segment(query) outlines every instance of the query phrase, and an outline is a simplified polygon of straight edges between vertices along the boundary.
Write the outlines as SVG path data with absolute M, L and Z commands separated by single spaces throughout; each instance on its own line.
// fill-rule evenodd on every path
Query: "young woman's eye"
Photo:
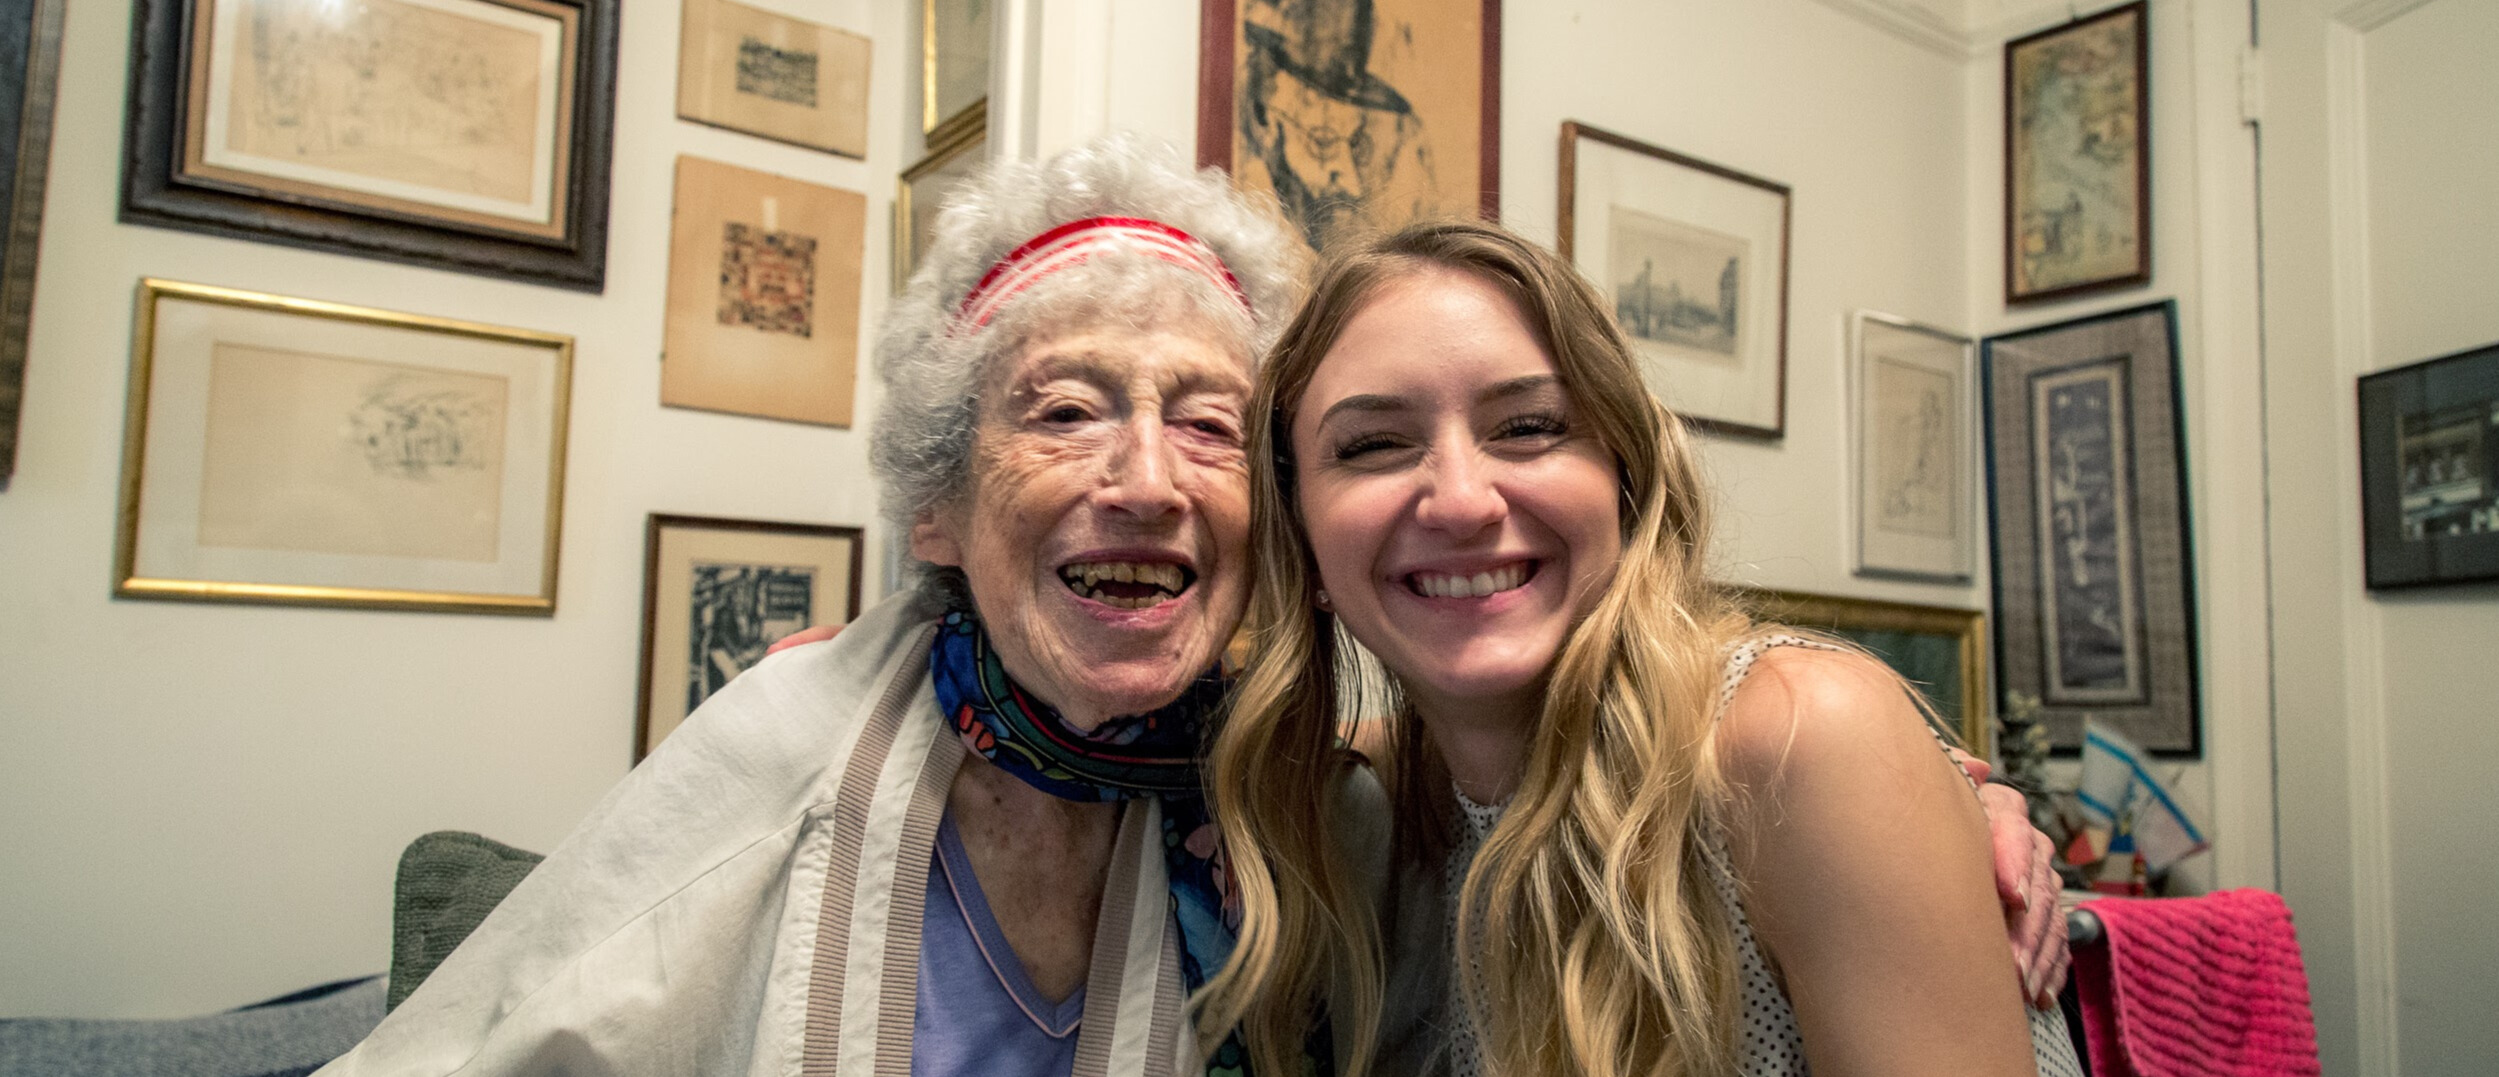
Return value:
M 1370 434 L 1359 436 L 1340 444 L 1332 454 L 1337 461 L 1352 461 L 1368 455 L 1397 447 L 1396 440 L 1384 434 Z
M 1495 430 L 1494 436 L 1501 439 L 1516 438 L 1559 437 L 1568 433 L 1568 426 L 1560 416 L 1545 414 L 1518 415 L 1506 420 Z

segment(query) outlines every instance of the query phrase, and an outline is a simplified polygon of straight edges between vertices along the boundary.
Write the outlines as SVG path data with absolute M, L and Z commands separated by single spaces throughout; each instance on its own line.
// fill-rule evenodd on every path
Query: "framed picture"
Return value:
M 1392 229 L 1423 217 L 1498 215 L 1500 0 L 1203 0 L 1198 150 L 1200 165 L 1227 168 L 1244 191 L 1271 193 L 1314 251 L 1342 226 Z
M 564 336 L 148 278 L 139 282 L 116 552 L 115 594 L 124 597 L 539 615 L 554 613 L 573 341 Z
M 934 237 L 936 215 L 955 186 L 974 176 L 987 161 L 984 123 L 976 123 L 962 130 L 954 142 L 941 146 L 900 174 L 894 203 L 893 288 L 897 293 L 907 285 Z
M 2154 753 L 2172 757 L 2200 756 L 2197 642 L 2174 305 L 2167 301 L 1987 338 L 1982 346 L 1982 410 L 1985 417 L 1998 679 L 2007 713 L 2035 707 L 2058 754 L 2079 752 L 2084 718 L 2097 718 Z
M 865 196 L 684 155 L 678 159 L 660 399 L 666 405 L 844 427 L 852 422 L 865 222 Z
M 345 6 L 323 0 L 140 0 L 136 14 L 121 205 L 121 221 L 321 249 L 597 292 L 603 288 L 615 71 L 617 0 L 365 0 Z
M 762 659 L 768 645 L 802 628 L 855 620 L 860 609 L 862 546 L 860 528 L 662 514 L 648 517 L 640 687 L 634 758 L 638 763 L 713 692 Z
M 0 212 L 6 212 L 5 230 L 0 232 L 0 490 L 5 490 L 13 473 L 47 171 L 65 0 L 0 0 Z
M 1790 626 L 1822 630 L 1866 648 L 1921 691 L 1946 727 L 1957 732 L 1963 748 L 1982 758 L 1989 753 L 1992 709 L 1988 708 L 1985 616 L 1981 611 L 1763 589 L 1746 593 L 1757 615 Z
M 682 10 L 677 113 L 681 118 L 856 158 L 866 157 L 867 105 L 871 51 L 867 37 L 726 0 L 686 0 Z
M 2140 0 L 2009 42 L 2005 47 L 2005 296 L 2009 305 L 2149 282 L 2151 273 L 2151 205 L 2148 162 L 2147 6 Z
M 1974 571 L 1973 474 L 1975 430 L 1971 339 L 1886 314 L 1860 310 L 1852 317 L 1850 380 L 1855 447 L 1852 528 L 1852 570 L 1859 574 L 1958 582 L 1970 579 Z
M 985 125 L 993 36 L 993 11 L 991 0 L 922 0 L 922 130 L 930 149 L 956 141 L 967 128 Z
M 1771 439 L 1783 437 L 1790 191 L 1785 185 L 1567 120 L 1561 128 L 1558 249 L 1614 301 L 1618 320 L 1635 345 L 1651 388 L 1673 411 L 1700 428 L 1719 433 Z
M 2364 376 L 2357 382 L 2367 583 L 2373 589 L 2499 580 L 2499 343 Z

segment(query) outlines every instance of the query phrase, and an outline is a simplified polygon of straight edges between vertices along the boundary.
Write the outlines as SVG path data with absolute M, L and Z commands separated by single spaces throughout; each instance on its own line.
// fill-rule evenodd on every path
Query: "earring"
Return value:
M 1332 612 L 1333 609 L 1329 593 L 1322 587 L 1316 591 L 1315 604 L 1320 610 Z

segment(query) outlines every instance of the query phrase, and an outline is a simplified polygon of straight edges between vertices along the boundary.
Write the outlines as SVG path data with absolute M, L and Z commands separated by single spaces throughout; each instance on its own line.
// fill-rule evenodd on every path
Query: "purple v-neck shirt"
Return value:
M 1081 986 L 1066 999 L 1053 1004 L 1032 984 L 997 923 L 975 877 L 950 811 L 941 818 L 926 889 L 911 1070 L 913 1077 L 1066 1077 L 1071 1071 L 1085 992 Z

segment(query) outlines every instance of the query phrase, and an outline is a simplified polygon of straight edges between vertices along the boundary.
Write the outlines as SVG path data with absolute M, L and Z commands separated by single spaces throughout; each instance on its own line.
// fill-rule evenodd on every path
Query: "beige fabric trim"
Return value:
M 885 935 L 885 957 L 881 981 L 874 1070 L 876 1077 L 909 1077 L 916 1020 L 917 982 L 925 906 L 924 899 L 936 835 L 954 777 L 967 752 L 960 738 L 950 729 L 940 729 L 929 746 L 901 826 Z
M 1146 855 L 1156 856 L 1154 866 L 1159 867 L 1160 841 L 1159 806 L 1152 798 L 1139 798 L 1124 805 L 1097 922 L 1086 984 L 1086 998 L 1070 1077 L 1103 1077 L 1137 1073 L 1143 1057 L 1124 1059 L 1122 1037 L 1131 1006 L 1127 996 L 1139 985 L 1151 991 L 1153 976 L 1133 977 L 1132 940 L 1135 915 L 1141 908 L 1163 913 L 1164 903 L 1139 901 L 1143 875 L 1155 875 L 1155 898 L 1162 898 L 1160 872 L 1144 872 Z M 1153 918 L 1159 928 L 1162 916 Z
M 1168 922 L 1163 935 L 1157 984 L 1160 989 L 1155 992 L 1150 1036 L 1151 1052 L 1147 1073 L 1154 1075 L 1177 1075 L 1196 1067 L 1194 1035 L 1184 1035 L 1185 1005 L 1180 959 L 1179 935 L 1176 922 Z

